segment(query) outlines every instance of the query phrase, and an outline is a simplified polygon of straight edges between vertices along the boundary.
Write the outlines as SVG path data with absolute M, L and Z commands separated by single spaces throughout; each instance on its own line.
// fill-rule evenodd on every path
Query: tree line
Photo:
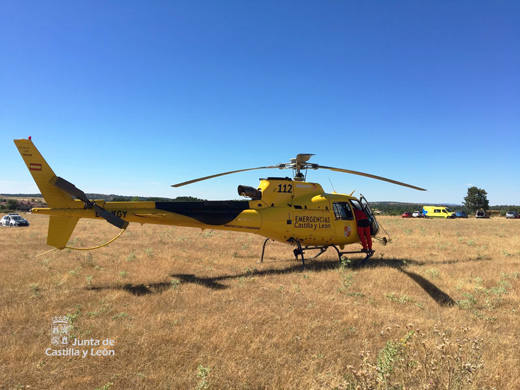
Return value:
M 478 209 L 499 211 L 501 215 L 505 215 L 506 211 L 516 211 L 520 213 L 520 205 L 501 205 L 489 206 L 489 202 L 487 198 L 487 193 L 484 189 L 473 186 L 468 188 L 466 197 L 464 197 L 464 202 L 460 205 L 421 203 L 391 202 L 369 202 L 370 207 L 374 210 L 386 215 L 400 215 L 405 212 L 417 211 L 421 211 L 424 205 L 442 205 L 447 206 L 456 211 L 460 210 L 473 215 Z M 86 195 L 90 199 L 98 199 L 108 201 L 149 201 L 166 202 L 170 201 L 177 202 L 183 202 L 187 201 L 196 202 L 201 202 L 206 200 L 189 196 L 183 196 L 174 198 L 129 196 L 110 194 L 111 195 L 91 193 Z M 27 211 L 34 207 L 46 207 L 45 201 L 36 200 L 33 198 L 41 198 L 41 194 L 9 194 L 9 196 L 15 196 L 27 198 L 32 198 L 31 201 L 21 201 L 11 198 L 0 198 L 0 210 L 13 210 Z
M 34 207 L 47 207 L 47 205 L 40 194 L 29 194 L 31 195 L 17 194 L 13 195 L 9 194 L 9 196 L 17 196 L 27 198 L 31 197 L 31 200 L 25 200 L 23 201 L 12 198 L 0 198 L 0 210 L 7 211 L 28 211 Z M 183 196 L 174 198 L 152 197 L 126 196 L 120 195 L 90 194 L 86 194 L 89 199 L 109 201 L 139 201 L 172 202 L 202 202 L 206 200 L 188 196 Z
M 375 210 L 378 210 L 381 214 L 390 215 L 400 215 L 405 212 L 421 211 L 424 205 L 438 205 L 447 206 L 454 211 L 463 211 L 472 216 L 478 210 L 490 211 L 492 210 L 499 211 L 502 216 L 508 211 L 516 211 L 520 213 L 520 205 L 498 205 L 490 206 L 487 197 L 487 193 L 484 189 L 473 186 L 468 188 L 467 193 L 462 204 L 458 205 L 442 204 L 414 203 L 392 202 L 369 202 L 370 207 Z

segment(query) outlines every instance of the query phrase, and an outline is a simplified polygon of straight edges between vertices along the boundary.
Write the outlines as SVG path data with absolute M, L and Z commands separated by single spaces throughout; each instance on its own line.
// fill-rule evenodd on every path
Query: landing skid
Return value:
M 290 239 L 289 242 L 297 246 L 293 251 L 296 260 L 299 260 L 299 256 L 301 257 L 302 265 L 305 266 L 305 259 L 304 255 L 305 251 L 314 250 L 319 250 L 319 253 L 315 255 L 312 259 L 314 259 L 318 257 L 326 251 L 330 247 L 334 248 L 338 255 L 338 259 L 341 264 L 342 255 L 349 254 L 364 254 L 367 256 L 358 263 L 361 264 L 371 257 L 372 257 L 375 252 L 374 250 L 368 252 L 363 250 L 357 251 L 340 251 L 335 245 L 321 246 L 308 246 L 302 247 L 300 241 L 295 239 Z M 267 242 L 271 240 L 269 237 L 264 242 L 262 246 L 262 252 L 261 254 L 260 263 L 263 263 L 265 249 Z
M 364 254 L 367 256 L 361 260 L 358 264 L 362 264 L 371 257 L 372 257 L 375 252 L 374 250 L 368 251 L 363 250 L 355 251 L 340 251 L 335 245 L 331 245 L 331 247 L 335 249 L 338 255 L 339 261 L 341 264 L 342 260 L 342 255 L 349 254 Z M 326 247 L 325 250 L 327 249 Z

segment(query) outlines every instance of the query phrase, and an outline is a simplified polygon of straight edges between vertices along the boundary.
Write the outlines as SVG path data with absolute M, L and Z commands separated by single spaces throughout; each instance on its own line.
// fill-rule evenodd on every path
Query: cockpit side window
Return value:
M 343 220 L 352 220 L 353 218 L 353 214 L 349 204 L 346 202 L 334 202 L 333 204 L 333 208 L 336 220 L 340 219 Z

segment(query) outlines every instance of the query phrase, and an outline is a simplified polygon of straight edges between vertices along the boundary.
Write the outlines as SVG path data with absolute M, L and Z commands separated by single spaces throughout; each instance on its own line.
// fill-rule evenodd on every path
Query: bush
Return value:
M 459 389 L 480 388 L 476 382 L 478 373 L 482 366 L 482 339 L 467 336 L 468 328 L 458 329 L 458 337 L 447 330 L 442 330 L 437 327 L 427 333 L 418 329 L 412 330 L 410 325 L 408 332 L 399 340 L 389 340 L 379 352 L 376 357 L 372 357 L 369 351 L 361 351 L 362 361 L 358 369 L 348 365 L 344 383 L 337 388 L 342 390 L 397 389 L 419 388 L 424 389 Z
M 17 210 L 19 207 L 19 202 L 17 200 L 13 199 L 8 199 L 7 204 L 7 208 L 11 210 Z

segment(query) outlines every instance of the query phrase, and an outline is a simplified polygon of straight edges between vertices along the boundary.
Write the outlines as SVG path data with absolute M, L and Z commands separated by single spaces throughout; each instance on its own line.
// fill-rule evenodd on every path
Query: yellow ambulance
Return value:
M 448 207 L 442 206 L 423 206 L 423 210 L 422 212 L 425 217 L 447 218 L 455 218 L 455 213 L 451 211 Z

